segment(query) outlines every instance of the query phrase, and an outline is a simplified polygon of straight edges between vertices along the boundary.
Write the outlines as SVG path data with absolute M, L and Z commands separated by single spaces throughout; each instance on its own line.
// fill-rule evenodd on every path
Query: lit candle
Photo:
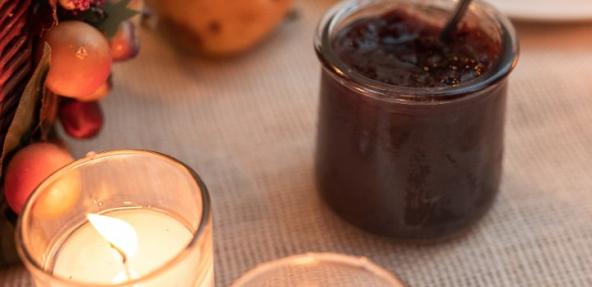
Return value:
M 155 270 L 181 252 L 191 241 L 192 233 L 183 223 L 169 215 L 159 211 L 143 208 L 117 210 L 100 214 L 87 214 L 88 222 L 77 228 L 65 238 L 59 246 L 53 247 L 56 253 L 52 256 L 53 274 L 71 280 L 100 284 L 114 284 L 134 280 Z M 179 268 L 160 278 L 149 286 L 174 286 L 165 282 L 178 282 L 194 277 L 182 272 L 192 272 L 190 263 L 189 268 Z
M 148 287 L 214 287 L 213 267 L 212 230 L 208 195 L 206 188 L 195 172 L 172 158 L 156 153 L 129 150 L 94 154 L 65 167 L 48 178 L 34 192 L 23 210 L 17 229 L 17 243 L 21 257 L 29 270 L 37 287 L 86 287 L 91 286 Z M 58 185 L 67 194 L 75 192 L 79 195 L 74 203 L 47 217 L 47 210 L 55 210 L 61 202 L 45 200 L 56 184 L 75 176 L 77 185 Z

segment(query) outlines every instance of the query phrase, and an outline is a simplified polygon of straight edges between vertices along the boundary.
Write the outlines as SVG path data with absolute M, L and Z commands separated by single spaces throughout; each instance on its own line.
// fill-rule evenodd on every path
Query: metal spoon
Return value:
M 455 10 L 455 12 L 444 27 L 440 34 L 440 39 L 444 42 L 449 42 L 451 39 L 452 32 L 454 32 L 465 14 L 472 1 L 473 0 L 460 0 Z

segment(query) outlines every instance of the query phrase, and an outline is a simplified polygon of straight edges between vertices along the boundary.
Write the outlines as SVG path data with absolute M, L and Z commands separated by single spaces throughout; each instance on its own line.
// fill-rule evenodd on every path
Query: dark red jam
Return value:
M 462 25 L 451 35 L 450 40 L 445 43 L 439 39 L 441 27 L 423 20 L 404 10 L 393 10 L 378 17 L 366 18 L 355 21 L 337 33 L 333 43 L 333 50 L 348 66 L 367 77 L 391 85 L 411 87 L 430 87 L 455 86 L 475 79 L 491 70 L 498 60 L 500 52 L 500 44 L 479 28 Z
M 371 79 L 382 82 L 385 86 L 426 88 L 413 95 L 417 101 L 395 101 L 373 96 L 355 87 L 363 84 L 342 76 L 326 66 L 322 72 L 316 160 L 317 182 L 323 198 L 337 213 L 348 221 L 369 231 L 401 239 L 441 239 L 463 230 L 485 214 L 497 194 L 502 167 L 504 119 L 507 87 L 505 79 L 454 99 L 426 103 L 420 98 L 435 96 L 429 92 L 436 88 L 454 87 L 471 81 L 478 82 L 489 72 L 495 71 L 502 50 L 500 42 L 476 26 L 462 25 L 447 44 L 437 38 L 441 28 L 402 10 L 394 10 L 380 16 L 358 19 L 336 33 L 331 47 L 336 55 L 352 69 Z M 400 97 L 393 88 L 393 98 Z

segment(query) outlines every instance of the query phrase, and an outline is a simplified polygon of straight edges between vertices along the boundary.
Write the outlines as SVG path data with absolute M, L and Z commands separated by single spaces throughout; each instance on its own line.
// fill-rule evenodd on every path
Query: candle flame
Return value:
M 123 220 L 107 216 L 89 213 L 87 214 L 87 218 L 90 223 L 101 236 L 116 249 L 123 254 L 124 260 L 134 256 L 138 248 L 138 237 L 136 232 L 132 225 Z

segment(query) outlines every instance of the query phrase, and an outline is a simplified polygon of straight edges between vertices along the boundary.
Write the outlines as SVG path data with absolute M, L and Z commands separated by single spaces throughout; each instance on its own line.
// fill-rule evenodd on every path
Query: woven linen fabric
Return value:
M 80 157 L 87 152 L 123 148 L 142 148 L 160 151 L 178 158 L 196 169 L 208 185 L 213 202 L 216 286 L 227 286 L 237 277 L 262 262 L 304 252 L 337 252 L 367 257 L 391 271 L 412 287 L 505 286 L 592 286 L 592 24 L 516 24 L 521 41 L 521 57 L 518 67 L 511 76 L 507 126 L 505 167 L 500 195 L 492 210 L 476 227 L 462 237 L 441 244 L 420 246 L 400 244 L 364 232 L 343 222 L 326 207 L 317 194 L 313 178 L 313 160 L 320 66 L 311 46 L 317 21 L 333 1 L 301 0 L 296 3 L 300 17 L 286 23 L 266 42 L 244 56 L 220 61 L 200 59 L 180 53 L 153 31 L 144 30 L 142 34 L 143 46 L 138 59 L 115 66 L 115 90 L 104 102 L 106 124 L 99 138 L 87 142 L 69 141 L 73 150 Z M 22 266 L 0 271 L 0 286 L 31 286 Z

